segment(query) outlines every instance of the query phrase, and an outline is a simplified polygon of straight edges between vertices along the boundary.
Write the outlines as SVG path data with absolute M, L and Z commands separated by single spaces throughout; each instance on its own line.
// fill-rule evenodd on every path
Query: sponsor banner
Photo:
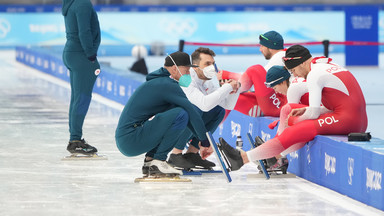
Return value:
M 301 149 L 288 155 L 289 163 L 289 167 L 288 171 L 313 182 L 339 192 L 373 207 L 384 210 L 384 195 L 382 177 L 384 170 L 384 156 L 383 152 L 384 146 L 384 140 L 374 138 L 369 142 L 348 142 L 346 136 L 317 136 L 314 140 L 310 142 Z
M 241 136 L 243 143 L 243 147 L 242 149 L 246 151 L 251 149 L 251 145 L 247 137 L 248 132 L 255 136 L 256 132 L 255 128 L 258 124 L 257 122 L 257 118 L 247 116 L 237 111 L 233 110 L 228 116 L 225 121 L 221 124 L 219 126 L 214 133 L 213 135 L 217 141 L 219 137 L 223 137 L 228 143 L 234 147 L 236 147 L 236 140 L 238 136 Z
M 147 46 L 154 44 L 166 46 L 177 46 L 180 40 L 196 42 L 231 43 L 246 44 L 257 44 L 259 35 L 267 31 L 274 30 L 282 34 L 286 42 L 293 43 L 297 42 L 320 41 L 327 39 L 335 41 L 344 41 L 344 11 L 318 11 L 308 12 L 304 11 L 286 12 L 263 11 L 258 13 L 245 11 L 241 13 L 235 12 L 217 12 L 213 13 L 201 12 L 180 12 L 174 13 L 154 12 L 150 14 L 137 12 L 98 12 L 102 37 L 101 45 L 122 45 L 143 44 Z M 0 46 L 9 46 L 44 45 L 48 46 L 57 45 L 64 45 L 66 41 L 64 19 L 61 13 L 0 13 Z M 260 53 L 258 47 L 237 48 L 233 47 L 225 47 L 220 53 Z M 310 46 L 311 52 L 323 53 L 323 46 Z M 331 46 L 329 51 L 334 52 L 344 51 L 343 46 Z M 106 54 L 99 52 L 99 56 Z M 296 22 L 293 28 L 292 22 Z
M 373 6 L 357 6 L 353 7 L 347 7 L 345 14 L 345 41 L 359 41 L 378 42 L 379 33 L 379 11 L 377 7 Z M 378 66 L 379 60 L 379 46 L 346 46 L 345 50 L 346 52 L 346 65 L 357 66 L 355 65 L 368 66 Z
M 218 5 L 96 5 L 95 8 L 96 11 L 105 12 L 214 12 L 221 11 L 219 12 L 248 11 L 300 11 L 340 11 L 346 7 L 342 5 L 333 5 L 329 4 L 325 5 L 315 5 L 317 4 L 305 5 L 296 4 L 294 5 L 276 5 L 232 4 L 222 4 Z M 23 13 L 46 12 L 61 12 L 61 5 L 46 5 L 42 6 L 28 5 L 0 5 L 0 12 L 15 13 Z

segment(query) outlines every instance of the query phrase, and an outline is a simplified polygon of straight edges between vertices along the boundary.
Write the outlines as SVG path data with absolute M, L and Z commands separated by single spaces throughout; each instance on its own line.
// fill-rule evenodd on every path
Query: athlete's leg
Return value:
M 207 131 L 209 131 L 213 134 L 222 120 L 225 114 L 225 110 L 221 107 L 220 106 L 216 106 L 211 110 L 207 112 L 203 112 L 202 114 L 202 118 L 206 127 Z M 196 135 L 194 135 L 191 142 L 191 145 L 196 148 L 199 149 L 199 148 L 198 144 L 200 140 L 199 139 L 198 140 Z
M 288 117 L 290 113 L 292 110 L 293 109 L 304 107 L 307 105 L 297 104 L 287 104 L 283 106 L 280 112 L 280 122 L 277 131 L 276 136 L 280 135 L 288 126 Z
M 234 108 L 234 110 L 236 110 L 246 115 L 252 116 L 255 117 L 263 115 L 258 105 L 258 101 L 253 92 L 246 92 L 240 94 L 236 104 Z
M 254 161 L 273 157 L 283 152 L 286 154 L 291 153 L 285 150 L 289 149 L 292 151 L 296 148 L 289 148 L 293 145 L 300 143 L 305 143 L 314 139 L 317 134 L 317 131 L 315 127 L 315 120 L 306 120 L 295 125 L 287 128 L 279 136 L 267 141 L 263 144 L 256 148 L 247 152 L 248 159 L 251 161 Z
M 181 134 L 186 129 L 189 119 L 188 114 L 184 109 L 177 107 L 162 113 L 157 114 L 149 120 L 145 121 L 142 125 L 135 128 L 133 126 L 130 128 L 123 131 L 118 129 L 116 132 L 116 142 L 119 150 L 126 156 L 136 156 L 141 154 L 147 152 L 146 156 L 160 160 L 165 160 L 168 154 L 176 144 L 176 142 Z
M 244 88 L 246 89 L 251 85 L 253 85 L 255 90 L 254 95 L 260 107 L 262 112 L 267 116 L 279 116 L 280 109 L 286 102 L 286 98 L 284 95 L 278 94 L 271 88 L 267 88 L 264 84 L 266 80 L 266 72 L 263 66 L 259 65 L 254 65 L 249 67 L 243 75 L 241 79 L 245 84 Z M 243 82 L 242 87 L 243 89 Z
M 70 68 L 71 94 L 70 111 L 69 115 L 70 129 L 70 141 L 75 140 L 80 140 L 82 137 L 82 129 L 85 117 L 88 111 L 91 100 L 93 87 L 97 77 L 95 71 L 101 68 L 97 60 L 93 62 L 89 61 L 85 55 L 81 52 L 70 52 L 72 53 L 65 52 L 65 58 L 67 67 Z
M 252 92 L 245 92 L 240 94 L 238 99 L 234 108 L 234 110 L 238 111 L 246 115 L 253 116 L 253 117 L 262 116 L 262 113 L 260 108 L 257 104 L 257 102 L 256 98 Z M 229 114 L 230 114 L 231 110 L 225 110 L 225 114 L 223 119 L 222 121 L 223 123 Z

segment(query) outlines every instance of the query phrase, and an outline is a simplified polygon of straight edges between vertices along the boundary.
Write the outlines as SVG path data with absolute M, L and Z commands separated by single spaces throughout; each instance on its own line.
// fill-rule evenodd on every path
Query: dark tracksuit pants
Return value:
M 80 140 L 82 137 L 82 131 L 83 123 L 89 107 L 91 100 L 93 87 L 97 77 L 96 73 L 95 75 L 96 70 L 100 69 L 100 65 L 97 59 L 93 62 L 87 59 L 87 58 L 83 52 L 63 52 L 63 60 L 65 65 L 70 72 L 71 98 L 70 102 L 69 115 L 69 123 L 70 141 L 76 140 Z
M 212 133 L 216 130 L 218 126 L 221 122 L 224 117 L 225 113 L 225 109 L 219 106 L 214 107 L 214 108 L 207 112 L 204 112 L 195 106 L 196 109 L 200 114 L 202 118 L 205 125 L 206 129 Z M 199 148 L 198 144 L 200 140 L 193 134 L 197 134 L 193 131 L 192 127 L 188 127 L 182 134 L 177 142 L 175 148 L 182 150 L 185 148 L 187 142 L 192 139 L 191 143 L 190 144 L 199 149 Z
M 118 149 L 126 156 L 136 156 L 145 153 L 149 157 L 160 160 L 166 160 L 168 154 L 174 147 L 181 134 L 185 131 L 189 120 L 189 115 L 185 110 L 179 107 L 177 107 L 158 114 L 146 121 L 133 125 L 126 129 L 118 129 L 116 132 L 116 141 Z

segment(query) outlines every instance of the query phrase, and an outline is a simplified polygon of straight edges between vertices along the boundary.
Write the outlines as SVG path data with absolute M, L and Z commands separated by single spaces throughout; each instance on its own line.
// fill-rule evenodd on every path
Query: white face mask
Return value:
M 216 76 L 216 70 L 214 65 L 213 64 L 209 66 L 208 66 L 203 69 L 203 74 L 209 79 L 211 79 Z

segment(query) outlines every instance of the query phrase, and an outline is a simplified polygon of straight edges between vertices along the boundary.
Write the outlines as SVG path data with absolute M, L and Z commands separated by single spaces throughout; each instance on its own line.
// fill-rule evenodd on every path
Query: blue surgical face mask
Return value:
M 179 85 L 183 87 L 187 87 L 191 84 L 192 80 L 191 76 L 189 75 L 191 74 L 185 74 L 181 76 L 179 80 Z
M 178 71 L 181 76 L 179 79 L 179 85 L 183 87 L 187 87 L 191 84 L 192 80 L 191 76 L 189 75 L 191 74 L 183 74 L 185 75 L 181 74 L 181 73 L 177 65 L 173 59 L 170 55 L 168 55 L 176 67 Z

